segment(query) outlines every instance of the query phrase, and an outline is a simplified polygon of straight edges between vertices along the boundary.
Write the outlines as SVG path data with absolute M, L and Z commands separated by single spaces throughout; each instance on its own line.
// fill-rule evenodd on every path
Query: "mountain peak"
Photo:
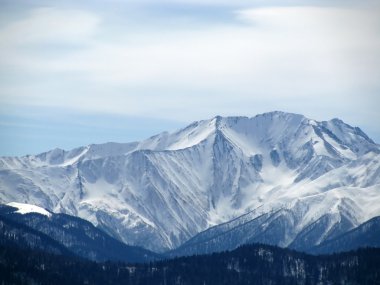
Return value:
M 74 214 L 87 219 L 105 229 L 118 238 L 132 244 L 146 246 L 151 249 L 162 250 L 175 247 L 209 226 L 228 221 L 254 209 L 258 209 L 254 214 L 260 215 L 286 207 L 303 217 L 302 222 L 292 221 L 290 227 L 294 234 L 333 209 L 335 214 L 342 207 L 351 207 L 357 215 L 351 222 L 355 224 L 380 212 L 376 206 L 380 202 L 378 173 L 379 165 L 378 155 L 364 155 L 373 149 L 375 153 L 380 153 L 380 147 L 368 140 L 360 130 L 336 120 L 321 122 L 315 121 L 298 114 L 275 111 L 251 117 L 227 117 L 217 116 L 211 119 L 194 122 L 186 127 L 173 133 L 163 133 L 135 143 L 110 143 L 79 148 L 67 152 L 56 151 L 33 157 L 11 158 L 0 158 L 0 165 L 4 171 L 0 172 L 0 201 L 35 203 L 53 211 Z M 362 189 L 365 194 L 357 205 L 346 201 L 353 200 Z
M 258 117 L 267 117 L 272 118 L 276 117 L 281 119 L 288 118 L 301 118 L 299 119 L 305 118 L 305 116 L 301 114 L 294 113 L 282 111 L 280 111 L 274 110 L 276 111 L 263 112 L 265 113 L 258 114 L 252 117 L 244 116 L 234 116 L 236 115 L 229 116 L 225 116 L 217 115 L 210 119 L 211 122 L 212 120 L 219 121 L 230 121 L 249 120 L 254 119 Z

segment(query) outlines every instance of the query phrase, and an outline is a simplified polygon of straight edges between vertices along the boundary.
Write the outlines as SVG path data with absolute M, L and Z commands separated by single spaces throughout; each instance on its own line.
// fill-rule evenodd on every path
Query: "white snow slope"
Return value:
M 87 146 L 68 151 L 57 149 L 34 156 L 0 158 L 0 203 L 18 202 L 34 204 L 54 212 L 63 212 L 87 219 L 128 244 L 141 246 L 158 251 L 173 249 L 198 233 L 210 227 L 233 219 L 255 209 L 255 215 L 286 208 L 303 216 L 294 223 L 282 245 L 290 244 L 297 234 L 325 214 L 335 214 L 331 224 L 340 223 L 340 212 L 349 213 L 350 223 L 354 226 L 380 214 L 380 148 L 359 129 L 350 126 L 337 119 L 325 122 L 310 120 L 301 115 L 279 112 L 272 112 L 251 117 L 219 117 L 193 123 L 187 127 L 172 134 L 163 133 L 140 142 L 122 144 L 114 143 Z M 322 235 L 316 243 L 323 241 Z
M 16 213 L 25 214 L 32 213 L 36 213 L 44 215 L 50 217 L 52 214 L 48 211 L 43 208 L 33 205 L 22 203 L 12 202 L 7 204 L 7 205 L 18 209 L 15 211 Z

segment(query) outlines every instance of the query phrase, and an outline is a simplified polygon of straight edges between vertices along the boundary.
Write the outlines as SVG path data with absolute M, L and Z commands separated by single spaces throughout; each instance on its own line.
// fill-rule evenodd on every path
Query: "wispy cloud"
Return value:
M 62 6 L 34 6 L 0 23 L 0 102 L 3 106 L 12 105 L 41 106 L 79 111 L 192 120 L 219 114 L 240 114 L 249 115 L 268 110 L 279 109 L 301 113 L 320 119 L 340 115 L 343 119 L 359 117 L 364 125 L 380 118 L 376 105 L 380 88 L 380 22 L 378 6 L 369 1 L 362 5 L 340 1 L 329 2 L 319 1 L 322 5 L 301 6 L 295 1 L 278 2 L 242 1 L 231 4 L 231 1 L 195 1 L 175 0 L 158 2 L 148 1 L 134 3 L 114 1 L 110 6 L 96 0 L 92 6 L 67 2 Z
M 0 30 L 1 46 L 19 46 L 31 44 L 73 43 L 84 42 L 88 40 L 96 30 L 100 20 L 96 15 L 88 12 L 76 10 L 62 10 L 54 8 L 37 8 L 30 11 L 27 17 L 11 22 Z

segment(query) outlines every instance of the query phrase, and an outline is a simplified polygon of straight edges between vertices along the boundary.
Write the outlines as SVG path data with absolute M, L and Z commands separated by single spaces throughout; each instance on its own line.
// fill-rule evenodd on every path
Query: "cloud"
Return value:
M 159 117 L 175 117 L 183 119 L 194 119 L 218 113 L 249 113 L 253 105 L 284 109 L 299 105 L 313 103 L 309 108 L 326 109 L 325 105 L 331 104 L 337 108 L 352 108 L 358 101 L 358 106 L 363 106 L 373 94 L 365 89 L 379 90 L 379 21 L 376 13 L 372 10 L 336 7 L 290 6 L 231 10 L 232 20 L 224 23 L 204 24 L 201 29 L 190 18 L 185 29 L 176 29 L 169 26 L 159 30 L 155 29 L 155 18 L 144 18 L 145 24 L 143 31 L 130 23 L 115 32 L 112 25 L 111 15 L 90 13 L 86 11 L 45 8 L 32 11 L 28 18 L 11 24 L 0 30 L 0 34 L 8 36 L 7 45 L 16 47 L 8 49 L 3 55 L 3 62 L 14 72 L 12 84 L 4 82 L 0 88 L 2 102 L 56 106 L 89 111 L 122 113 L 132 115 L 149 115 Z M 86 43 L 84 47 L 68 49 L 61 53 L 46 47 L 36 52 L 17 48 L 21 42 L 24 47 L 42 44 L 47 42 Z M 335 106 L 345 101 L 349 102 L 339 107 Z M 67 26 L 68 18 L 74 23 Z
M 25 45 L 31 44 L 60 43 L 74 43 L 86 41 L 93 35 L 100 21 L 98 17 L 91 13 L 77 10 L 62 10 L 54 8 L 38 8 L 32 10 L 27 17 L 16 21 L 4 27 L 0 31 L 0 42 L 1 46 Z
M 69 148 L 83 144 L 110 140 L 123 141 L 137 139 L 196 120 L 217 115 L 253 115 L 267 111 L 280 110 L 301 113 L 318 120 L 340 117 L 349 123 L 360 126 L 378 141 L 380 136 L 378 129 L 380 98 L 380 23 L 378 1 L 307 1 L 290 0 L 280 1 L 216 1 L 169 0 L 161 1 L 143 0 L 138 2 L 113 0 L 108 2 L 100 1 L 6 1 L 10 2 L 0 12 L 0 116 L 5 123 L 2 134 L 10 134 L 1 141 L 12 149 L 12 153 L 41 151 L 57 145 Z M 97 126 L 77 126 L 80 121 L 91 122 Z M 82 130 L 88 127 L 92 129 L 91 134 Z M 74 138 L 70 143 L 62 144 L 68 138 Z M 11 115 L 6 121 L 4 114 Z M 112 128 L 119 125 L 121 130 Z

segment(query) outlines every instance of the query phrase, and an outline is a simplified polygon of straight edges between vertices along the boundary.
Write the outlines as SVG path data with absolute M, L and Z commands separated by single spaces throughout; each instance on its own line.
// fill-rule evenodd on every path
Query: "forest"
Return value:
M 242 246 L 232 251 L 211 254 L 177 258 L 146 263 L 137 264 L 117 262 L 106 262 L 98 263 L 74 256 L 53 254 L 38 250 L 16 247 L 10 244 L 6 245 L 2 244 L 0 248 L 0 284 L 92 284 L 96 285 L 117 284 L 144 285 L 153 284 L 172 285 L 235 284 L 328 284 L 380 284 L 380 249 L 370 248 L 360 249 L 356 251 L 331 255 L 315 256 L 272 246 L 256 244 Z

